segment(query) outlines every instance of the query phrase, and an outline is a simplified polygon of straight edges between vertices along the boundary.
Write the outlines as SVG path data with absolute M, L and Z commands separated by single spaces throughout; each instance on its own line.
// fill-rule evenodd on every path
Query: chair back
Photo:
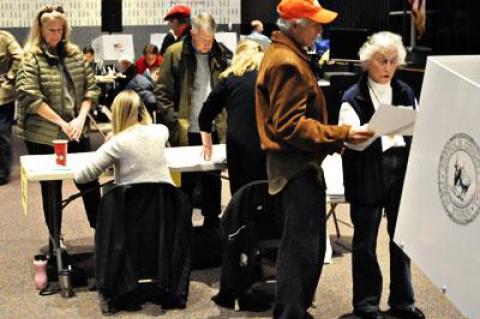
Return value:
M 227 240 L 231 240 L 241 233 L 248 226 L 252 226 L 257 240 L 270 239 L 278 239 L 281 235 L 280 227 L 281 223 L 278 222 L 275 209 L 274 198 L 268 192 L 268 181 L 264 180 L 250 182 L 243 186 L 233 195 L 222 216 L 222 222 L 223 230 Z
M 97 289 L 108 298 L 118 297 L 137 288 L 140 280 L 149 279 L 153 281 L 179 303 L 179 307 L 185 306 L 188 292 L 190 269 L 190 252 L 192 233 L 192 208 L 187 195 L 180 190 L 167 183 L 128 183 L 114 186 L 104 194 L 100 204 L 95 239 Z
M 224 246 L 221 277 L 220 282 L 220 290 L 214 301 L 220 304 L 233 304 L 235 300 L 246 293 L 257 279 L 256 272 L 256 265 L 260 264 L 262 250 L 269 248 L 277 248 L 281 235 L 281 230 L 277 218 L 274 199 L 268 192 L 268 181 L 261 180 L 248 183 L 235 192 L 222 216 L 222 223 L 224 235 Z

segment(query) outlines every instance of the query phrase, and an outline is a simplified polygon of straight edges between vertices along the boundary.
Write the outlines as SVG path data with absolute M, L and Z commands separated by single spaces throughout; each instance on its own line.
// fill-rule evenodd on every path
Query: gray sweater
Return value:
M 152 124 L 150 125 L 136 125 L 114 136 L 97 150 L 91 161 L 86 163 L 75 172 L 75 180 L 79 183 L 85 183 L 97 179 L 100 174 L 108 168 L 114 165 L 115 171 L 115 180 L 116 184 L 120 184 L 130 182 L 165 182 L 173 184 L 169 171 L 165 155 L 165 145 L 168 139 L 168 129 L 163 125 Z

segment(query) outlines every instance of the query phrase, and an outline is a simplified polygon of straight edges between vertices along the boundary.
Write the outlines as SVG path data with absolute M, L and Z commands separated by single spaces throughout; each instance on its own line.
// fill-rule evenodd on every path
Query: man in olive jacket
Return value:
M 311 47 L 317 37 L 322 31 L 322 24 L 332 22 L 338 14 L 322 8 L 315 0 L 282 0 L 277 9 L 280 15 L 278 23 L 280 31 L 272 34 L 272 43 L 266 53 L 259 70 L 257 79 L 256 94 L 257 123 L 262 147 L 267 153 L 267 172 L 269 183 L 269 192 L 276 197 L 277 210 L 283 223 L 283 233 L 277 257 L 277 280 L 274 318 L 295 319 L 313 318 L 307 311 L 313 299 L 322 268 L 326 242 L 325 185 L 321 163 L 327 154 L 342 150 L 344 140 L 354 143 L 365 140 L 373 133 L 369 131 L 361 132 L 348 126 L 334 126 L 326 125 L 327 121 L 326 107 L 324 97 L 309 66 L 309 60 L 305 47 Z
M 7 183 L 10 175 L 11 153 L 11 132 L 14 115 L 14 102 L 15 96 L 14 85 L 15 79 L 22 57 L 22 49 L 11 33 L 0 29 L 0 186 Z
M 215 42 L 216 24 L 212 16 L 207 13 L 202 13 L 192 19 L 192 30 L 185 36 L 183 40 L 170 46 L 165 53 L 158 80 L 154 91 L 161 114 L 161 118 L 170 130 L 170 142 L 172 146 L 195 145 L 202 145 L 198 121 L 198 117 L 201 108 L 209 93 L 219 82 L 220 73 L 224 71 L 228 65 L 227 59 L 231 56 L 231 52 L 220 43 Z M 182 188 L 192 198 L 195 182 L 198 176 L 201 182 L 201 205 L 202 213 L 205 217 L 204 226 L 217 229 L 219 223 L 217 217 L 220 213 L 220 205 L 221 185 L 220 178 L 207 173 L 183 173 L 182 178 Z M 224 132 L 225 120 L 216 119 L 217 131 Z M 218 135 L 216 131 L 212 135 L 214 143 L 218 143 Z

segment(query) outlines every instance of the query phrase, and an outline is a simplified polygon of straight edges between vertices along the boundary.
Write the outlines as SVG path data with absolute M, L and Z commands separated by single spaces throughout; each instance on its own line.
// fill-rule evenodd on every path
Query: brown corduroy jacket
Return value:
M 262 147 L 267 153 L 267 168 L 269 176 L 271 194 L 279 191 L 294 174 L 313 165 L 316 169 L 320 169 L 320 164 L 326 155 L 341 150 L 343 142 L 347 139 L 350 126 L 339 126 L 327 125 L 327 116 L 324 96 L 309 65 L 309 58 L 304 49 L 291 38 L 278 30 L 272 34 L 272 43 L 266 52 L 258 73 L 256 88 L 256 106 L 257 124 Z
M 272 37 L 272 44 L 266 53 L 258 74 L 256 95 L 257 121 L 263 149 L 270 151 L 286 150 L 293 148 L 306 152 L 319 153 L 330 153 L 341 146 L 341 142 L 347 138 L 349 126 L 334 126 L 326 125 L 327 119 L 325 100 L 314 75 L 309 66 L 309 58 L 305 51 L 290 38 L 281 32 L 275 32 Z

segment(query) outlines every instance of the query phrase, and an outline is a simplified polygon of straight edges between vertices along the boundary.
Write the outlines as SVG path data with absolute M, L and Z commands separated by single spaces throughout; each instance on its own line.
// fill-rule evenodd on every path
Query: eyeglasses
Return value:
M 41 17 L 46 13 L 58 12 L 64 14 L 65 14 L 64 8 L 61 6 L 46 6 L 40 10 L 38 17 L 39 23 L 41 23 Z
M 397 65 L 398 63 L 398 58 L 397 56 L 389 57 L 384 56 L 384 57 L 375 58 L 374 61 L 378 63 L 383 66 L 390 64 L 391 65 Z

